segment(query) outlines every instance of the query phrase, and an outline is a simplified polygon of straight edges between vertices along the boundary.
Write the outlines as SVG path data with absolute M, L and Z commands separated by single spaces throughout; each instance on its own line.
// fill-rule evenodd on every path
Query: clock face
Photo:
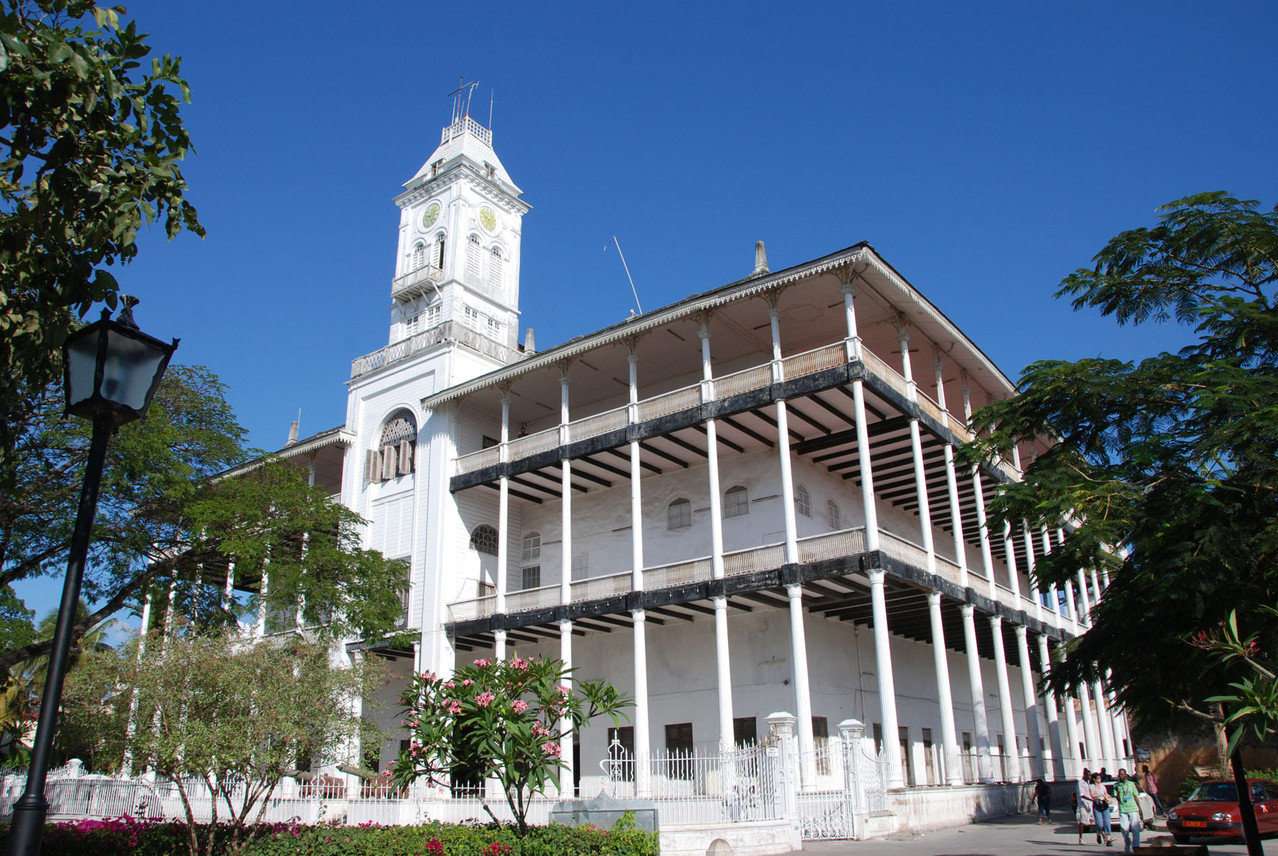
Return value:
M 495 231 L 497 226 L 497 222 L 495 214 L 490 208 L 485 206 L 480 209 L 479 216 L 479 220 L 484 229 L 491 233 Z
M 423 229 L 430 229 L 436 222 L 441 212 L 441 205 L 437 202 L 431 202 L 425 209 L 422 214 L 421 223 Z

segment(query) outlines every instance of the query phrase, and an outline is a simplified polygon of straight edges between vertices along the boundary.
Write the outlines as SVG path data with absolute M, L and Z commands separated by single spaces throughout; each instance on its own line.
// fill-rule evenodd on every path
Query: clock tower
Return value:
M 461 109 L 460 99 L 451 124 L 442 129 L 440 144 L 394 200 L 401 210 L 395 277 L 392 286 L 390 345 L 433 331 L 440 341 L 455 341 L 503 364 L 514 360 L 518 352 L 518 301 L 522 215 L 531 207 L 520 199 L 522 191 L 514 184 L 492 148 L 492 133 Z

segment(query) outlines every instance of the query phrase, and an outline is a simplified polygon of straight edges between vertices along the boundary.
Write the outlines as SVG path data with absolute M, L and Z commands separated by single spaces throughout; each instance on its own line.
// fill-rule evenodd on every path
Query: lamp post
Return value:
M 67 413 L 93 420 L 91 444 L 71 543 L 66 575 L 25 790 L 15 805 L 8 840 L 8 856 L 39 856 L 43 825 L 48 808 L 44 793 L 50 753 L 56 727 L 76 611 L 109 437 L 122 425 L 144 415 L 179 340 L 167 344 L 140 331 L 131 315 L 137 299 L 126 295 L 118 318 L 112 321 L 104 308 L 100 319 L 70 335 L 63 346 Z

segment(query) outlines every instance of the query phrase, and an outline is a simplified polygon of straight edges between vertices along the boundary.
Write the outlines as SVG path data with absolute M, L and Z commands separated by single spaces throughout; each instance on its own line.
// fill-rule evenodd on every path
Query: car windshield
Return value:
M 1189 797 L 1189 801 L 1225 801 L 1232 802 L 1237 801 L 1237 793 L 1235 784 L 1231 782 L 1215 782 L 1199 786 Z

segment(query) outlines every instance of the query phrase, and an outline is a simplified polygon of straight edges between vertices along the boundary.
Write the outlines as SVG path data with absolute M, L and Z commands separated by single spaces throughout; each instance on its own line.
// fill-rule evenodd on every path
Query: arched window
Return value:
M 400 410 L 393 413 L 384 424 L 377 447 L 368 451 L 365 476 L 367 481 L 373 482 L 384 481 L 411 474 L 415 468 L 415 448 L 417 429 L 414 415 L 409 410 Z
M 488 272 L 487 283 L 489 288 L 494 291 L 500 292 L 502 287 L 503 273 L 503 256 L 500 247 L 493 247 L 491 251 L 491 255 Z
M 827 501 L 827 523 L 830 529 L 837 530 L 843 528 L 842 523 L 841 511 L 839 505 L 832 499 Z
M 795 505 L 797 513 L 802 516 L 810 518 L 812 516 L 811 499 L 810 495 L 807 489 L 804 485 L 799 485 L 795 490 Z
M 445 233 L 441 231 L 435 236 L 434 257 L 434 263 L 436 267 L 443 269 L 444 265 L 446 238 Z
M 521 562 L 537 561 L 540 557 L 541 545 L 541 534 L 535 530 L 524 535 L 522 542 Z
M 411 265 L 411 270 L 415 271 L 426 265 L 426 245 L 422 242 L 417 242 L 414 246 L 412 254 Z
M 728 489 L 724 494 L 723 517 L 728 518 L 747 515 L 749 511 L 749 504 L 748 491 L 746 487 L 738 485 Z
M 668 530 L 677 530 L 690 527 L 692 522 L 691 513 L 691 502 L 685 498 L 676 498 L 668 504 Z
M 470 540 L 470 548 L 484 555 L 496 556 L 498 548 L 498 533 L 497 529 L 486 524 L 482 524 L 473 530 Z
M 476 233 L 468 236 L 466 259 L 466 278 L 468 283 L 474 286 L 479 285 L 481 280 L 482 260 L 482 250 L 479 237 Z

